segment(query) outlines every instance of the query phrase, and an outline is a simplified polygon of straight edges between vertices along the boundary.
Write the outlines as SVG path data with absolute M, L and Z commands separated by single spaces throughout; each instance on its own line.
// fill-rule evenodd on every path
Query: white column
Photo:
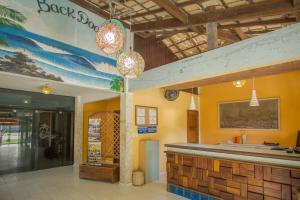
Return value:
M 82 98 L 81 96 L 77 96 L 75 99 L 75 112 L 74 119 L 75 117 L 74 124 L 74 165 L 78 165 L 81 164 L 82 160 L 82 154 L 83 136 L 83 107 Z
M 132 99 L 132 93 L 128 93 L 128 81 L 129 80 L 125 79 L 125 91 L 121 96 L 121 107 L 120 111 L 121 111 L 120 133 L 120 183 L 127 185 L 131 185 L 132 181 L 132 137 L 131 133 L 133 104 Z

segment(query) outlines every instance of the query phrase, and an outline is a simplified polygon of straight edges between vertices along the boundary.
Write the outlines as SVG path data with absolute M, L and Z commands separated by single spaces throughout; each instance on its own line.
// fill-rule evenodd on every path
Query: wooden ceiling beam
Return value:
M 218 38 L 219 38 L 227 42 L 228 43 L 233 43 L 241 40 L 236 36 L 236 35 L 231 32 L 231 30 L 226 30 L 218 29 Z M 160 33 L 161 35 L 157 38 L 169 37 L 177 33 L 186 33 L 190 31 L 188 30 L 183 30 L 176 32 L 172 31 L 168 32 L 164 32 Z M 199 35 L 206 34 L 205 30 L 203 31 L 198 32 L 198 34 L 194 36 L 181 41 L 176 44 L 178 44 L 186 41 L 192 39 L 190 38 L 195 38 L 199 36 Z M 169 45 L 172 46 L 174 45 Z
M 234 30 L 238 36 L 241 40 L 244 40 L 249 38 L 248 35 L 247 35 L 243 32 L 241 28 L 234 28 Z
M 191 88 L 196 87 L 200 87 L 215 84 L 234 81 L 236 80 L 247 79 L 254 77 L 266 76 L 271 75 L 283 73 L 300 70 L 300 60 L 296 60 L 298 61 L 292 61 L 284 63 L 276 64 L 268 66 L 258 68 L 244 71 L 234 73 L 223 75 L 207 78 L 201 80 L 190 82 L 180 84 L 172 86 L 167 87 L 164 89 L 177 90 L 182 90 Z
M 102 9 L 98 6 L 96 4 L 87 2 L 88 1 L 78 0 L 69 0 L 72 2 L 78 5 L 83 8 L 84 8 L 101 17 L 105 19 L 109 19 L 110 18 L 110 14 L 106 11 Z M 122 21 L 123 25 L 127 28 L 130 28 L 130 25 Z
M 257 26 L 261 26 L 279 24 L 287 24 L 294 23 L 296 22 L 296 18 L 286 18 L 284 19 L 277 19 L 267 20 L 251 22 L 241 23 L 234 24 L 222 25 L 219 26 L 220 28 L 225 29 L 237 28 L 246 27 Z
M 178 51 L 174 52 L 174 54 L 179 53 L 181 53 L 185 55 L 186 56 L 184 52 L 194 48 L 198 49 L 199 52 L 200 50 L 199 54 L 200 52 L 201 54 L 201 49 L 199 49 L 202 44 L 203 45 L 207 43 L 205 42 L 203 43 L 201 43 L 196 46 L 192 46 L 184 49 L 180 49 L 179 47 L 176 48 L 179 49 Z M 175 43 L 174 45 L 170 45 L 172 46 L 176 45 Z
M 184 29 L 186 30 L 177 30 L 167 31 L 159 32 L 155 32 L 156 36 L 156 38 L 164 39 L 168 37 L 170 37 L 176 34 L 181 33 L 183 33 L 192 32 L 188 29 Z M 201 32 L 196 32 L 201 34 L 203 33 Z
M 183 11 L 179 8 L 178 8 L 174 2 L 170 0 L 151 0 L 155 3 L 160 7 L 165 9 L 168 13 L 183 23 L 186 24 L 188 23 L 188 15 Z
M 244 19 L 261 17 L 280 14 L 287 14 L 292 12 L 296 12 L 300 8 L 294 8 L 289 0 L 265 0 L 265 1 L 258 3 L 247 5 L 240 6 L 224 9 L 213 11 L 209 11 L 198 14 L 196 14 L 189 16 L 189 24 L 184 24 L 176 19 L 170 19 L 153 22 L 144 23 L 133 25 L 132 28 L 133 32 L 142 31 L 158 30 L 162 29 L 184 27 L 190 27 L 196 25 L 201 25 L 205 24 L 209 22 L 215 22 L 232 21 Z
M 297 12 L 296 17 L 296 22 L 299 23 L 300 21 L 300 12 Z
M 158 8 L 160 9 L 156 9 L 149 12 L 139 13 L 134 15 L 121 17 L 122 20 L 129 20 L 130 18 L 132 19 L 140 17 L 144 17 L 148 15 L 154 15 L 162 12 L 166 10 L 163 8 Z M 181 8 L 187 6 L 199 3 L 203 3 L 211 0 L 191 0 L 189 1 L 184 2 L 180 3 L 177 3 L 175 4 L 177 8 Z M 161 0 L 156 0 L 159 1 Z
M 228 30 L 218 29 L 218 38 L 223 40 L 230 44 L 236 42 L 240 41 L 240 38 L 236 35 L 230 30 Z
M 300 0 L 291 0 L 292 3 L 294 7 L 299 6 L 300 4 Z
M 261 34 L 268 33 L 273 31 L 275 30 L 248 30 L 250 31 L 246 31 L 245 34 L 251 34 L 249 35 L 256 34 Z
M 219 24 L 218 29 L 234 29 L 244 27 L 261 26 L 279 24 L 289 24 L 294 23 L 296 22 L 296 18 L 287 18 L 285 19 L 281 19 L 269 20 L 254 22 L 249 22 L 236 24 L 220 25 Z M 185 33 L 190 31 L 188 29 L 184 29 L 182 30 L 176 30 L 170 31 L 156 32 L 157 38 L 164 38 L 169 37 L 175 34 L 180 33 Z M 201 29 L 199 29 L 198 28 L 197 33 L 201 34 L 205 34 L 205 30 Z M 300 11 L 298 14 L 300 21 Z

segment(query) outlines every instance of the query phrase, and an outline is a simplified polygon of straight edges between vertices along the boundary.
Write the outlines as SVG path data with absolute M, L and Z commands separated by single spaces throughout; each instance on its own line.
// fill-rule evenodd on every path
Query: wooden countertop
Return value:
M 250 144 L 242 145 L 228 145 L 226 144 L 214 145 L 196 144 L 178 143 L 173 144 L 166 144 L 167 151 L 170 152 L 174 151 L 174 152 L 195 154 L 223 158 L 229 158 L 237 160 L 244 160 L 248 161 L 268 163 L 295 167 L 300 168 L 300 154 L 292 153 L 287 153 L 284 151 L 275 150 L 271 150 L 271 147 L 266 146 L 262 145 L 248 145 Z

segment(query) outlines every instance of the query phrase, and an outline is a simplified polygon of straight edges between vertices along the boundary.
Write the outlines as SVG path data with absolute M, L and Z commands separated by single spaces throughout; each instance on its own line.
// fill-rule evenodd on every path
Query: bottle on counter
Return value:
M 242 134 L 241 136 L 241 140 L 242 144 L 246 144 L 247 142 L 247 135 L 246 134 Z

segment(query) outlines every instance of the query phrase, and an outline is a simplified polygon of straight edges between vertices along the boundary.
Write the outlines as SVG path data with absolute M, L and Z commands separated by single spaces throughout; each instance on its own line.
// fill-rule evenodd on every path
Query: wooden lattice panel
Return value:
M 296 190 L 300 187 L 300 169 L 279 167 L 279 166 L 240 162 L 231 160 L 214 159 L 206 157 L 180 154 L 176 153 L 167 153 L 167 176 L 168 184 L 176 185 L 196 191 L 212 195 L 219 198 L 227 200 L 239 199 L 260 200 L 277 200 L 281 199 L 290 200 L 297 200 Z
M 100 112 L 91 116 L 90 118 L 95 119 L 99 119 L 101 120 L 100 125 L 100 132 L 101 150 L 101 154 L 102 160 L 105 160 L 118 161 L 120 157 L 120 116 L 118 113 L 112 112 Z
M 113 139 L 114 137 L 114 159 L 120 160 L 120 118 L 119 114 L 115 115 L 114 116 L 114 130 L 118 130 L 116 134 L 115 132 Z

